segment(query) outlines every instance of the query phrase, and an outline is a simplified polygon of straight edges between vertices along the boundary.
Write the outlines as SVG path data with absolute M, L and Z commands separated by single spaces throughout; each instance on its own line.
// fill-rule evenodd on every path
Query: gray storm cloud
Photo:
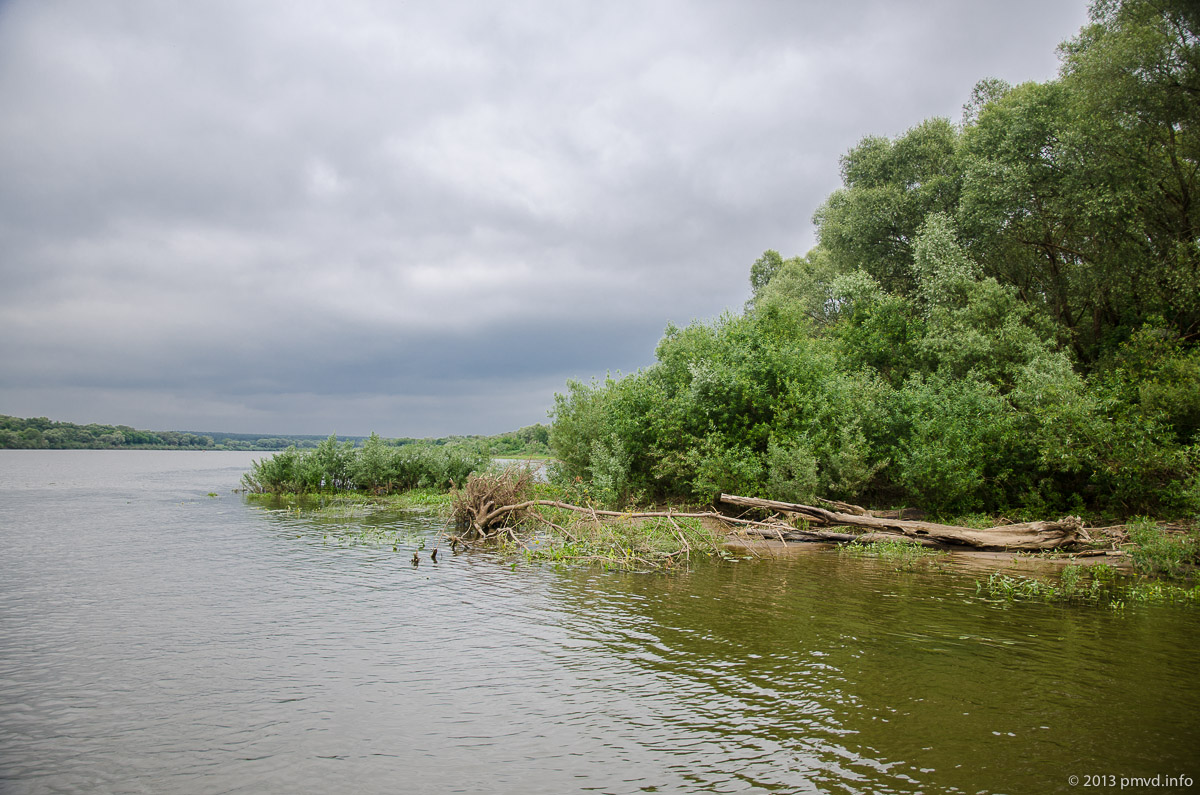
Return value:
M 813 243 L 811 213 L 838 183 L 838 157 L 866 134 L 896 134 L 932 115 L 956 116 L 976 80 L 993 75 L 1015 82 L 1054 76 L 1054 47 L 1087 20 L 1083 2 L 739 3 L 162 3 L 11 0 L 0 6 L 0 351 L 0 413 L 158 428 L 405 435 L 495 432 L 540 420 L 566 379 L 647 365 L 665 323 L 708 317 L 743 304 L 748 266 L 767 247 L 800 254 Z

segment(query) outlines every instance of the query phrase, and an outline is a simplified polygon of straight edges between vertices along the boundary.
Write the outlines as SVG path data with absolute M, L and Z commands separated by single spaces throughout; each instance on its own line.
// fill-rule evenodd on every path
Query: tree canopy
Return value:
M 1200 511 L 1200 9 L 1184 0 L 1097 0 L 1087 26 L 1062 46 L 1058 79 L 1012 86 L 993 78 L 978 82 L 959 122 L 933 118 L 894 138 L 866 137 L 841 159 L 842 186 L 815 212 L 819 245 L 802 257 L 785 258 L 770 249 L 749 269 L 752 295 L 744 313 L 666 331 L 653 366 L 625 378 L 570 385 L 557 399 L 550 441 L 564 477 L 590 480 L 606 502 L 673 497 L 709 500 L 721 490 L 786 499 L 822 497 L 913 504 L 941 512 L 1082 510 L 1115 513 Z

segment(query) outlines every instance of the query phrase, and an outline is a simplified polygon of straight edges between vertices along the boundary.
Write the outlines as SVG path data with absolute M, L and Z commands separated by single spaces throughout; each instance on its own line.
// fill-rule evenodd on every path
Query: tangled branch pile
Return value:
M 688 514 L 673 512 L 616 512 L 569 504 L 558 500 L 532 498 L 533 478 L 529 468 L 513 467 L 506 470 L 471 476 L 461 488 L 452 491 L 451 515 L 458 527 L 458 534 L 451 537 L 452 544 L 472 545 L 479 542 L 512 542 L 532 559 L 555 561 L 597 562 L 626 569 L 670 569 L 690 559 L 692 553 L 717 554 L 728 533 L 704 526 L 702 519 L 722 519 L 718 513 Z M 520 537 L 516 529 L 523 525 Z
M 508 533 L 513 526 L 520 523 L 529 507 L 528 503 L 533 483 L 533 474 L 531 468 L 524 466 L 512 466 L 500 471 L 476 474 L 469 477 L 462 488 L 454 487 L 451 492 L 451 515 L 456 524 L 463 530 L 463 537 L 470 539 L 484 539 L 496 537 Z

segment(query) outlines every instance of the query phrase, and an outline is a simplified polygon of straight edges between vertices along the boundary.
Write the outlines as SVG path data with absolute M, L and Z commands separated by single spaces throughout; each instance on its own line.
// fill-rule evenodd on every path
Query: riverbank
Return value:
M 752 539 L 788 542 L 855 544 L 882 542 L 946 550 L 973 550 L 995 552 L 1038 552 L 1074 561 L 1100 557 L 1112 565 L 1129 563 L 1142 573 L 1175 577 L 1191 577 L 1200 558 L 1200 532 L 1195 525 L 1160 524 L 1143 517 L 1122 525 L 1089 526 L 1079 517 L 1015 523 L 1001 517 L 991 522 L 976 515 L 961 523 L 942 523 L 903 518 L 905 511 L 872 511 L 858 506 L 821 500 L 831 509 L 723 494 L 720 499 L 725 510 L 673 507 L 648 510 L 630 508 L 623 511 L 601 510 L 591 501 L 587 483 L 574 483 L 572 489 L 534 481 L 528 468 L 513 467 L 472 476 L 452 497 L 451 514 L 459 530 L 454 539 L 466 545 L 496 541 L 520 543 L 516 528 L 523 528 L 541 540 L 548 535 L 560 545 L 579 544 L 580 537 L 594 537 L 605 524 L 617 528 L 627 551 L 639 534 L 656 537 L 668 525 L 679 546 L 671 552 L 685 551 L 689 545 L 681 521 L 694 525 L 694 531 L 731 539 L 753 549 Z M 740 513 L 734 516 L 727 506 L 736 506 Z M 661 549 L 662 544 L 652 544 L 648 549 Z
M 1005 519 L 975 515 L 945 525 L 899 519 L 912 511 L 872 511 L 844 504 L 829 505 L 870 516 L 886 516 L 893 532 L 917 529 L 913 537 L 875 532 L 870 528 L 814 528 L 804 514 L 767 515 L 761 505 L 746 518 L 699 507 L 677 506 L 647 510 L 608 511 L 595 507 L 583 482 L 570 488 L 539 481 L 530 465 L 513 465 L 472 474 L 460 488 L 424 487 L 386 495 L 356 491 L 248 494 L 248 499 L 271 509 L 338 521 L 394 511 L 430 514 L 443 524 L 447 546 L 454 550 L 483 549 L 500 554 L 504 560 L 587 566 L 635 572 L 687 571 L 695 560 L 713 558 L 731 561 L 779 558 L 837 549 L 841 555 L 876 558 L 903 571 L 917 567 L 974 573 L 983 587 L 998 598 L 1034 598 L 1055 601 L 1094 601 L 1118 607 L 1128 601 L 1152 599 L 1195 603 L 1200 590 L 1195 573 L 1200 534 L 1193 525 L 1159 524 L 1143 517 L 1122 525 L 1089 526 L 1077 519 L 1070 526 L 1072 535 L 1061 545 L 1041 551 L 1021 551 L 1004 548 L 1014 526 Z M 922 529 L 960 530 L 979 545 L 978 536 L 1000 529 L 994 548 L 974 549 L 921 536 Z M 398 539 L 371 536 L 362 542 L 400 546 Z M 331 536 L 339 545 L 356 543 L 353 534 Z M 736 497 L 734 502 L 765 503 Z M 847 514 L 825 512 L 848 519 Z

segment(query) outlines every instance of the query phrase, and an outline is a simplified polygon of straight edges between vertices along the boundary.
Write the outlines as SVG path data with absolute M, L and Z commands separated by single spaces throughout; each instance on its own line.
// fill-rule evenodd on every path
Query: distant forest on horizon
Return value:
M 123 425 L 79 424 L 40 417 L 28 418 L 0 415 L 0 449 L 156 449 L 276 451 L 288 448 L 315 449 L 327 436 L 315 435 L 244 434 L 206 431 L 158 431 L 142 430 Z M 387 445 L 400 446 L 412 444 L 447 445 L 472 445 L 493 456 L 545 455 L 548 451 L 549 427 L 535 424 L 517 430 L 490 436 L 477 435 L 428 438 L 403 437 L 383 440 Z M 338 439 L 361 446 L 369 436 L 343 436 Z

